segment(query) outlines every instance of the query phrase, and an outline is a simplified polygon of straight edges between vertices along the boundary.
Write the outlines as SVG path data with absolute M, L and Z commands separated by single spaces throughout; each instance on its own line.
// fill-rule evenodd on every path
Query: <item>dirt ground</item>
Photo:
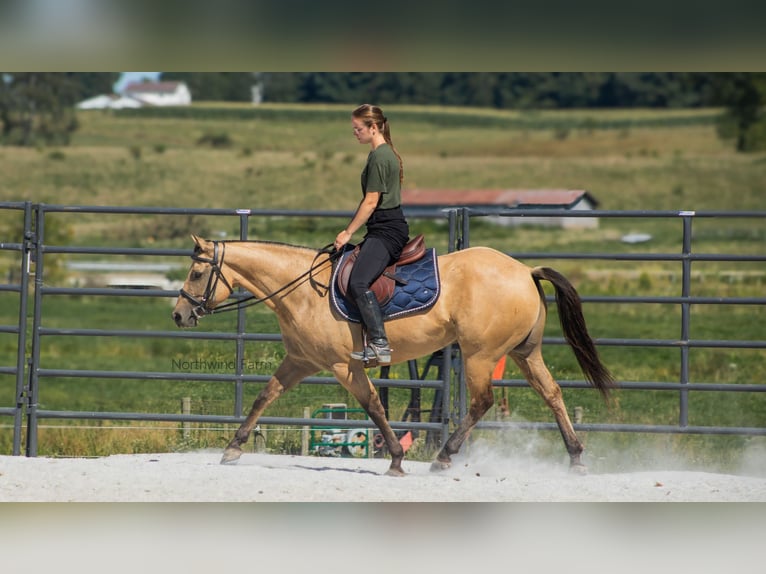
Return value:
M 353 573 L 510 571 L 578 574 L 672 572 L 762 574 L 762 537 L 766 527 L 766 475 L 757 472 L 748 476 L 674 470 L 569 475 L 565 465 L 520 458 L 501 458 L 474 448 L 469 456 L 455 457 L 451 470 L 433 474 L 425 462 L 404 461 L 405 477 L 385 477 L 389 460 L 310 457 L 248 453 L 234 466 L 219 465 L 221 452 L 125 455 L 88 459 L 0 457 L 0 548 L 4 548 L 3 571 L 124 574 L 182 572 L 190 574 L 224 571 Z
M 501 459 L 478 452 L 455 457 L 452 469 L 434 474 L 426 462 L 404 461 L 405 477 L 391 477 L 384 475 L 390 461 L 382 459 L 342 458 L 245 453 L 236 465 L 219 465 L 220 451 L 207 452 L 108 456 L 103 458 L 48 458 L 0 457 L 0 500 L 7 502 L 417 502 L 766 502 L 766 476 L 748 476 L 672 470 L 651 470 L 623 473 L 571 475 L 565 465 L 519 459 Z

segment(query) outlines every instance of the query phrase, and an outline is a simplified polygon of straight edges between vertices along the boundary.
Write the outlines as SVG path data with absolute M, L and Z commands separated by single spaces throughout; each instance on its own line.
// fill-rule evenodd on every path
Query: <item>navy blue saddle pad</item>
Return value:
M 407 281 L 407 285 L 397 282 L 390 301 L 382 307 L 383 316 L 385 321 L 425 311 L 431 308 L 436 302 L 440 293 L 440 282 L 435 248 L 428 248 L 422 258 L 412 263 L 396 268 L 395 275 Z M 336 265 L 332 277 L 330 295 L 331 305 L 344 319 L 357 323 L 361 322 L 357 308 L 341 295 L 337 285 L 337 276 L 342 264 L 351 253 L 350 249 Z

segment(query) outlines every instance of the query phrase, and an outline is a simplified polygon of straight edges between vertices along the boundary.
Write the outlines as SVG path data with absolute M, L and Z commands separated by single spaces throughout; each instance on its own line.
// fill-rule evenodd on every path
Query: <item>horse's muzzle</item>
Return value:
M 174 321 L 178 327 L 183 328 L 196 327 L 198 323 L 198 317 L 194 312 L 190 312 L 186 317 L 182 312 L 178 310 L 174 309 L 172 316 Z

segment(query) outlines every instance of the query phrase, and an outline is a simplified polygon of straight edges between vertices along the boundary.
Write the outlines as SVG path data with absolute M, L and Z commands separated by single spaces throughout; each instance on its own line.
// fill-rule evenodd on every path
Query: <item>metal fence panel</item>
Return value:
M 26 433 L 25 455 L 37 456 L 39 420 L 47 419 L 123 420 L 237 424 L 243 422 L 243 388 L 246 383 L 267 381 L 269 376 L 247 374 L 242 367 L 246 342 L 281 340 L 279 333 L 248 332 L 244 309 L 239 309 L 234 330 L 223 332 L 183 331 L 145 331 L 129 329 L 89 329 L 77 325 L 53 328 L 44 326 L 44 300 L 61 295 L 78 295 L 92 297 L 175 297 L 178 291 L 158 289 L 123 289 L 83 287 L 47 287 L 42 280 L 46 258 L 56 254 L 83 254 L 145 256 L 189 256 L 191 250 L 91 247 L 56 245 L 45 241 L 45 222 L 50 213 L 97 213 L 122 215 L 191 215 L 229 217 L 238 220 L 240 240 L 246 240 L 251 217 L 349 217 L 347 212 L 308 212 L 273 210 L 224 210 L 25 204 L 0 204 L 0 210 L 16 210 L 24 215 L 24 236 L 11 243 L 0 243 L 0 248 L 18 255 L 21 283 L 0 285 L 0 290 L 18 294 L 18 324 L 0 326 L 0 332 L 18 336 L 18 349 L 16 365 L 0 365 L 0 375 L 15 376 L 17 404 L 0 406 L 0 413 L 14 418 L 14 454 L 20 454 L 21 436 Z M 504 217 L 676 218 L 682 220 L 681 253 L 511 253 L 516 258 L 634 261 L 671 261 L 682 265 L 681 292 L 679 296 L 645 297 L 628 295 L 583 297 L 585 303 L 674 304 L 681 310 L 678 338 L 596 338 L 598 347 L 663 347 L 679 349 L 679 381 L 631 381 L 622 385 L 623 390 L 654 390 L 678 394 L 679 414 L 676 425 L 596 424 L 575 423 L 576 430 L 623 432 L 766 435 L 766 426 L 748 427 L 695 426 L 689 424 L 688 405 L 690 392 L 766 392 L 766 385 L 759 383 L 729 385 L 691 382 L 689 376 L 690 348 L 766 348 L 765 341 L 699 340 L 691 338 L 689 326 L 695 307 L 707 305 L 765 305 L 766 297 L 733 298 L 691 296 L 692 263 L 700 261 L 766 261 L 766 255 L 702 254 L 693 252 L 692 224 L 696 218 L 755 218 L 766 221 L 766 212 L 574 212 L 563 210 L 512 210 L 502 213 L 460 208 L 432 215 L 448 221 L 449 251 L 470 247 L 471 220 L 488 215 Z M 111 371 L 100 369 L 56 369 L 43 364 L 41 351 L 45 338 L 55 336 L 91 338 L 183 338 L 204 341 L 234 341 L 236 371 L 231 374 L 182 373 L 159 371 Z M 40 408 L 45 392 L 41 381 L 55 377 L 170 381 L 191 380 L 234 383 L 233 410 L 230 415 L 198 415 L 173 413 L 99 412 Z M 442 443 L 469 405 L 461 375 L 459 349 L 449 350 L 442 357 L 442 378 L 437 380 L 403 379 L 374 379 L 381 388 L 435 388 L 444 418 L 439 422 L 391 422 L 394 429 L 421 430 L 437 433 Z M 551 428 L 555 426 L 545 422 L 515 423 L 483 420 L 477 428 Z M 263 417 L 261 423 L 287 426 L 321 424 L 322 420 L 291 417 Z M 495 380 L 497 388 L 527 387 L 526 380 Z M 588 388 L 586 381 L 559 381 L 563 388 Z M 313 377 L 303 381 L 308 384 L 336 384 L 333 378 Z M 34 257 L 34 290 L 30 284 L 29 254 Z M 563 338 L 545 337 L 544 344 L 565 345 Z M 27 328 L 28 300 L 32 295 L 32 324 Z M 349 426 L 371 426 L 370 422 L 350 421 Z M 28 336 L 31 340 L 30 351 L 26 350 Z

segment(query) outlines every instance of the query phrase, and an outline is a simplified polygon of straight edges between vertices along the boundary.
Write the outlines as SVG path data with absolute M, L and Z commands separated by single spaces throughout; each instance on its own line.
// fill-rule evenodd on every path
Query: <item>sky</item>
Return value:
M 156 80 L 162 72 L 122 72 L 119 80 L 114 85 L 114 91 L 119 94 L 128 83 L 136 81 L 141 81 L 145 78 Z

